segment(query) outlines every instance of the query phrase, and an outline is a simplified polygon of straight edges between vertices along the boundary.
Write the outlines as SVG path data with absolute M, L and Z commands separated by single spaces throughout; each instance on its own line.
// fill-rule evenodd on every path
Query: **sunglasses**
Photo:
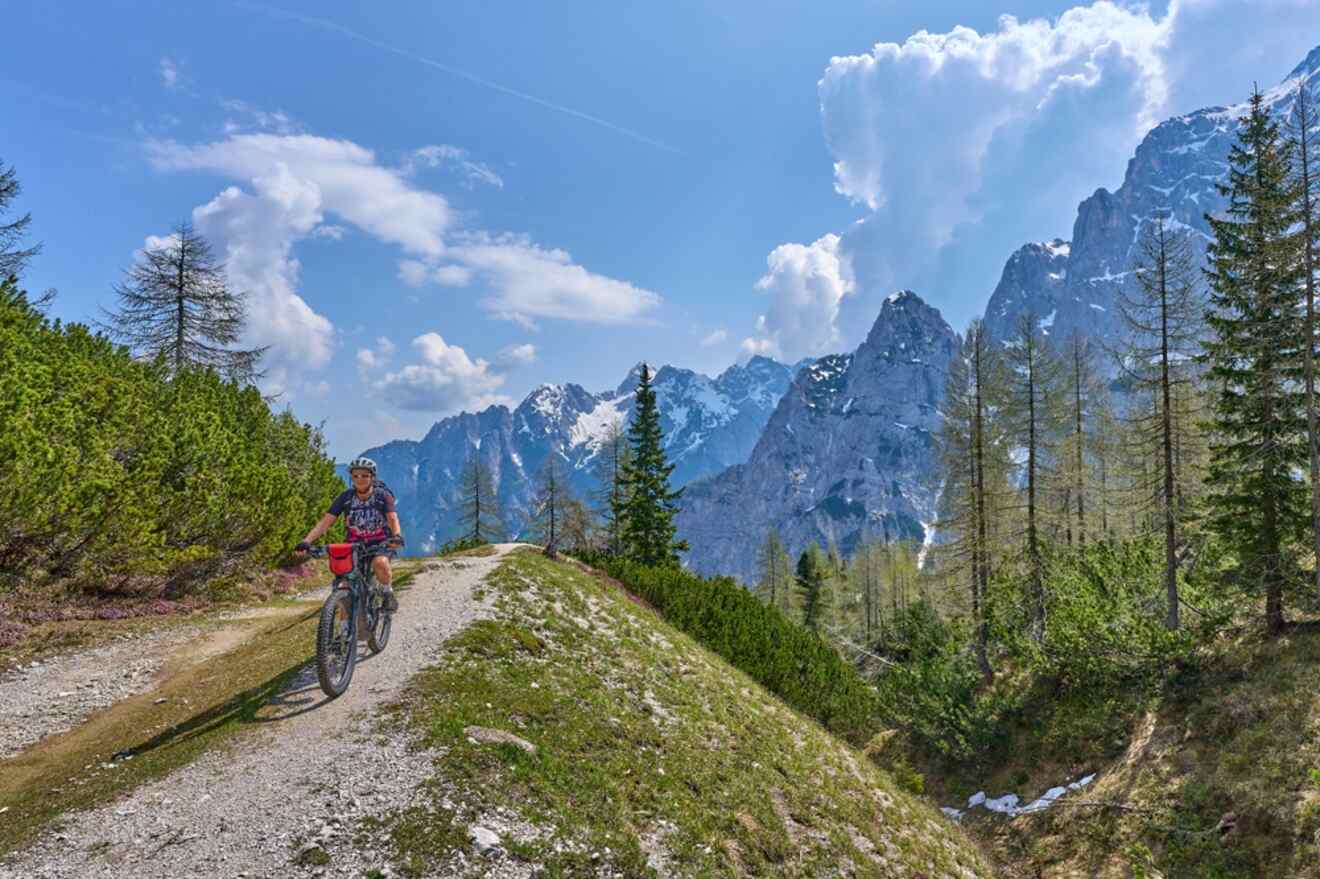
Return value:
M 351 472 L 351 478 L 356 479 L 368 479 L 372 478 L 372 474 L 368 472 Z

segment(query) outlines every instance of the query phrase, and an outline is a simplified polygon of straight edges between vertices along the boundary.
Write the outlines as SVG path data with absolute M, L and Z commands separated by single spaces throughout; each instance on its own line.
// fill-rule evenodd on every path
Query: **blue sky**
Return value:
M 24 280 L 29 289 L 57 288 L 56 316 L 85 321 L 113 303 L 112 288 L 138 248 L 188 218 L 212 240 L 250 302 L 252 341 L 272 345 L 268 383 L 305 421 L 322 422 L 339 458 L 396 437 L 418 437 L 437 417 L 497 401 L 516 402 L 542 380 L 612 388 L 639 358 L 714 372 L 757 351 L 787 360 L 855 347 L 894 288 L 912 287 L 960 329 L 983 306 L 1009 253 L 1024 241 L 1069 236 L 1077 201 L 1099 186 L 1117 187 L 1132 149 L 1151 124 L 1179 112 L 1242 99 L 1253 81 L 1277 82 L 1320 40 L 1320 0 L 1178 0 L 1142 6 L 1032 2 L 589 2 L 317 3 L 43 3 L 9 0 L 0 12 L 10 38 L 0 59 L 0 161 L 17 168 L 42 252 Z

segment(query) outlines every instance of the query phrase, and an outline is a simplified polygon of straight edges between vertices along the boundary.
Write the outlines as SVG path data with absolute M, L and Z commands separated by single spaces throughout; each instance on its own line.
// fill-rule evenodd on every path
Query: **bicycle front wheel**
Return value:
M 356 639 L 352 630 L 352 604 L 351 593 L 348 589 L 338 588 L 333 590 L 323 606 L 318 628 L 316 663 L 320 686 L 327 695 L 333 698 L 343 693 L 350 683 L 356 660 Z
M 384 597 L 377 591 L 373 591 L 371 599 L 371 606 L 374 611 L 374 625 L 370 627 L 368 634 L 368 645 L 374 654 L 384 650 L 389 640 L 392 621 L 392 613 L 384 609 Z

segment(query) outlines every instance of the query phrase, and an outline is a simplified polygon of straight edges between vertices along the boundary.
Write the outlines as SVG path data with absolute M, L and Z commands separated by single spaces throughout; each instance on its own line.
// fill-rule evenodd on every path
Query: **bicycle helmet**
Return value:
M 354 470 L 361 469 L 365 469 L 369 471 L 374 478 L 377 472 L 377 465 L 372 459 L 364 457 L 359 457 L 354 459 L 349 463 L 348 469 L 350 473 Z

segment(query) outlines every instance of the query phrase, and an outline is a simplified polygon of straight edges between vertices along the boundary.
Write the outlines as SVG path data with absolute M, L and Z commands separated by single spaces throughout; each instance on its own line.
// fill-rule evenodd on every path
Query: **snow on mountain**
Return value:
M 424 551 L 457 536 L 461 514 L 460 474 L 469 456 L 478 455 L 492 473 L 511 536 L 520 533 L 526 525 L 537 479 L 549 454 L 561 457 L 573 488 L 583 497 L 595 488 L 593 467 L 610 423 L 627 424 L 632 415 L 635 387 L 641 370 L 638 363 L 616 389 L 594 394 L 575 384 L 541 384 L 514 409 L 496 405 L 477 413 L 462 413 L 438 421 L 421 441 L 396 441 L 363 452 L 378 461 L 381 478 L 395 491 L 405 532 Z M 675 487 L 745 461 L 776 405 L 790 384 L 795 369 L 758 355 L 745 364 L 734 364 L 714 379 L 690 370 L 664 365 L 652 376 L 669 456 L 676 466 L 670 481 Z

